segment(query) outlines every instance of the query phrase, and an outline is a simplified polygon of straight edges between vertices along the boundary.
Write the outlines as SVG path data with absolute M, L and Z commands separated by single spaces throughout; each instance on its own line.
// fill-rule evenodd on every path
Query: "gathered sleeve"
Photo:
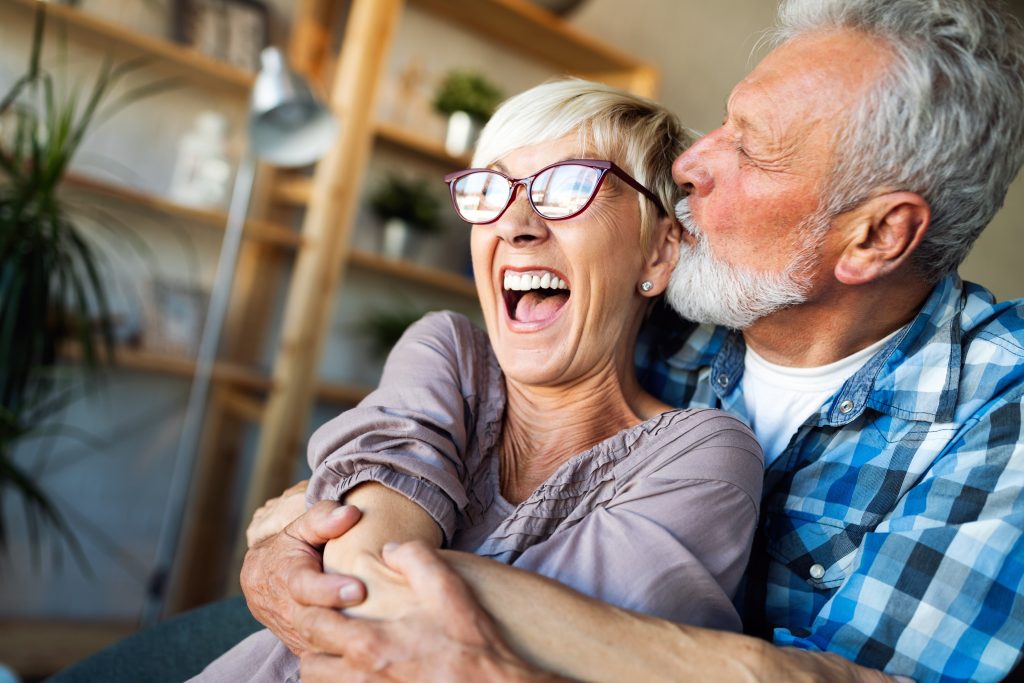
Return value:
M 762 452 L 751 432 L 736 419 L 715 409 L 674 413 L 669 424 L 651 439 L 639 440 L 634 453 L 616 468 L 616 484 L 610 499 L 575 521 L 570 516 L 551 537 L 530 547 L 514 561 L 515 566 L 552 577 L 580 591 L 612 604 L 678 622 L 737 631 L 742 626 L 732 600 L 747 563 L 756 525 L 763 477 Z
M 313 472 L 307 491 L 307 500 L 341 500 L 347 491 L 364 482 L 374 481 L 402 494 L 419 504 L 439 524 L 447 544 L 454 533 L 457 510 L 461 510 L 467 503 L 464 459 L 479 413 L 500 377 L 484 333 L 462 316 L 448 312 L 429 314 L 408 329 L 389 355 L 379 387 L 356 406 L 321 426 L 310 439 L 307 459 Z

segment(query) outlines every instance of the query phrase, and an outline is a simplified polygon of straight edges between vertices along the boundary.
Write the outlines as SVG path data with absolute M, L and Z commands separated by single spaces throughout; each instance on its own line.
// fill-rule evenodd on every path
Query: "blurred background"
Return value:
M 0 95 L 14 93 L 0 105 L 0 298 L 22 302 L 20 318 L 0 332 L 0 378 L 5 393 L 0 432 L 0 660 L 27 679 L 43 677 L 149 623 L 235 591 L 245 525 L 256 505 L 306 474 L 303 445 L 312 429 L 359 400 L 376 383 L 385 354 L 407 324 L 427 310 L 449 308 L 479 318 L 469 266 L 468 231 L 449 212 L 442 175 L 468 165 L 474 132 L 500 100 L 557 75 L 572 74 L 605 81 L 660 99 L 698 132 L 718 126 L 730 88 L 756 63 L 758 38 L 773 21 L 774 3 L 763 0 L 561 0 L 82 0 L 66 3 L 0 0 Z M 288 170 L 262 160 L 251 183 L 243 160 L 257 151 L 248 133 L 249 98 L 263 47 L 276 45 L 338 117 L 338 128 L 321 163 Z M 1024 179 L 1018 177 L 1002 211 L 977 244 L 961 275 L 988 286 L 1000 299 L 1024 296 L 1020 256 L 1024 251 Z M 204 364 L 199 341 L 217 292 L 227 297 L 210 364 Z M 244 218 L 237 268 L 218 279 L 218 259 Z M 57 282 L 40 298 L 24 298 L 41 273 Z M 232 193 L 252 190 L 252 204 L 231 210 Z M 11 237 L 32 234 L 33 250 L 21 249 Z M 46 5 L 45 31 L 35 33 L 40 5 Z

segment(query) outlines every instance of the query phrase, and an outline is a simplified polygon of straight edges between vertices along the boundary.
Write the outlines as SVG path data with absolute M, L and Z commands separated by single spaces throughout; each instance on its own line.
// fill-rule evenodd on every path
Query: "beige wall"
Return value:
M 767 0 L 718 0 L 712 3 L 701 0 L 628 0 L 628 20 L 624 20 L 624 0 L 590 0 L 572 18 L 573 22 L 629 52 L 652 62 L 661 69 L 663 77 L 661 99 L 679 114 L 686 123 L 697 130 L 710 130 L 721 120 L 725 100 L 731 88 L 757 62 L 751 55 L 761 31 L 772 24 L 775 4 Z M 1024 177 L 1019 177 L 1011 188 L 1004 208 L 982 236 L 961 272 L 964 277 L 988 286 L 1000 299 L 1024 297 L 1024 270 L 1020 264 L 1024 251 Z M 1015 0 L 1016 8 L 1024 8 L 1024 0 Z

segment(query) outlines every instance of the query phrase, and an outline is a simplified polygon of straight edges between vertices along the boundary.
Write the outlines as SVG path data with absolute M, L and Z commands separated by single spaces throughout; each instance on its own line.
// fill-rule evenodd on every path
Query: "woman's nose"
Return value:
M 530 246 L 542 241 L 548 237 L 549 231 L 546 222 L 532 210 L 527 197 L 527 188 L 523 186 L 517 186 L 511 203 L 503 214 L 494 225 L 498 237 L 513 246 L 520 247 Z
M 706 149 L 711 144 L 710 135 L 706 135 L 691 146 L 672 163 L 672 174 L 674 182 L 681 188 L 692 194 L 703 196 L 711 192 L 714 186 L 714 180 L 707 165 Z

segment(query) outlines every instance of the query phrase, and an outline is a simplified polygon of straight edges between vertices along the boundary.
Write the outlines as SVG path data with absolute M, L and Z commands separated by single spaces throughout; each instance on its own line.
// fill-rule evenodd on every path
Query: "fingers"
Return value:
M 458 603 L 466 607 L 475 607 L 476 603 L 469 589 L 459 576 L 447 565 L 436 551 L 419 540 L 400 545 L 388 544 L 383 550 L 383 558 L 388 567 L 402 574 L 415 594 L 426 601 L 440 601 L 444 603 Z
M 340 608 L 351 607 L 362 603 L 366 597 L 366 587 L 357 579 L 346 575 L 336 574 L 325 574 L 317 567 L 302 566 L 297 568 L 288 576 L 286 585 L 289 593 L 295 602 L 305 605 Z
M 324 545 L 328 541 L 342 535 L 354 526 L 362 515 L 357 508 L 332 501 L 320 501 L 284 529 L 284 533 L 309 545 L 316 547 Z
M 364 669 L 377 669 L 378 636 L 377 632 L 378 622 L 348 618 L 336 610 L 307 606 L 295 606 L 292 611 L 292 622 L 297 632 L 310 647 L 310 651 L 316 651 L 331 655 L 342 656 L 349 658 L 353 666 Z

